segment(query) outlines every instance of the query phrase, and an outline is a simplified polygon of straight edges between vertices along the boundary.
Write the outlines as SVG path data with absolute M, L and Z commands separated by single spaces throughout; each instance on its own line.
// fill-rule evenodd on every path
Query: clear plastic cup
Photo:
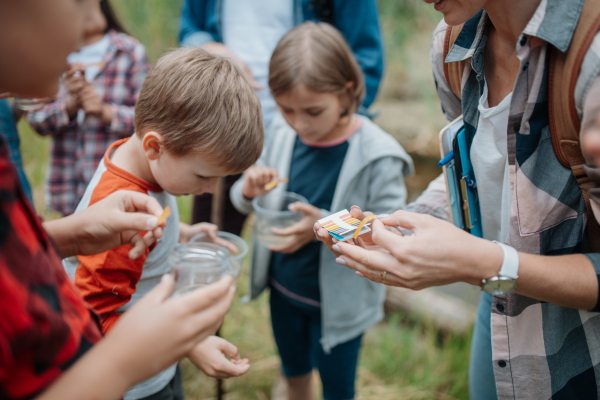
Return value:
M 286 243 L 291 236 L 286 236 L 278 235 L 272 232 L 272 228 L 282 229 L 293 225 L 301 220 L 303 216 L 303 212 L 295 212 L 288 209 L 289 205 L 296 202 L 308 203 L 307 199 L 298 194 L 275 189 L 264 196 L 253 199 L 252 204 L 256 214 L 256 228 L 257 238 L 260 243 L 265 246 L 278 245 Z
M 176 245 L 172 250 L 169 255 L 168 261 L 175 284 L 172 296 L 178 296 L 217 281 L 226 274 L 230 274 L 231 268 L 231 259 L 228 252 L 224 247 L 209 243 L 181 243 Z
M 37 111 L 43 108 L 45 104 L 53 100 L 49 98 L 21 98 L 17 97 L 14 99 L 14 103 L 17 108 L 24 111 Z
M 245 256 L 248 254 L 249 248 L 246 242 L 239 236 L 227 232 L 219 231 L 217 233 L 217 237 L 230 243 L 238 250 L 234 253 L 226 249 L 229 252 L 232 264 L 231 275 L 235 278 L 239 277 Z M 190 243 L 213 243 L 212 239 L 205 233 L 200 233 L 195 235 L 190 239 Z

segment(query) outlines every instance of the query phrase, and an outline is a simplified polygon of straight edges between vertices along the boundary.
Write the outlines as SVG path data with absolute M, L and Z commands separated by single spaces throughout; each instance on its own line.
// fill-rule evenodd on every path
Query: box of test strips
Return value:
M 357 219 L 350 214 L 347 209 L 343 210 L 319 220 L 318 223 L 326 229 L 331 236 L 341 241 L 352 239 L 354 233 L 361 222 L 361 220 Z M 360 235 L 372 231 L 369 227 L 365 226 L 360 230 Z

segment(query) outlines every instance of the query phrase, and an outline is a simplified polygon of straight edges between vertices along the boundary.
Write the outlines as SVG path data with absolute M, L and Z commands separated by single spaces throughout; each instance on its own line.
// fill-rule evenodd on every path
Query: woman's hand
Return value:
M 314 233 L 313 228 L 317 220 L 321 219 L 321 210 L 318 208 L 309 204 L 300 202 L 296 202 L 289 205 L 289 211 L 302 212 L 304 215 L 300 221 L 289 227 L 281 229 L 275 228 L 271 229 L 274 234 L 284 236 L 290 236 L 284 244 L 280 245 L 275 245 L 269 246 L 269 250 L 284 253 L 294 253 L 309 242 L 314 239 Z
M 207 241 L 224 247 L 236 255 L 238 251 L 237 247 L 227 240 L 222 239 L 217 236 L 218 229 L 217 225 L 210 223 L 206 223 L 204 222 L 191 225 L 181 222 L 179 223 L 180 233 L 179 243 L 187 243 L 196 235 L 200 233 L 205 233 Z
M 158 227 L 158 217 L 162 214 L 163 210 L 157 200 L 147 195 L 137 192 L 120 190 L 110 195 L 82 211 L 67 217 L 52 221 L 44 222 L 44 227 L 57 245 L 63 258 L 74 255 L 90 255 L 99 253 L 124 244 L 131 244 L 132 248 L 129 252 L 129 258 L 134 259 L 140 256 L 149 245 L 162 236 L 162 227 Z M 148 231 L 142 238 L 139 231 Z
M 215 333 L 222 324 L 226 313 L 232 304 L 235 290 L 232 286 L 232 278 L 227 276 L 215 283 L 173 298 L 169 298 L 174 284 L 171 275 L 165 275 L 158 286 L 153 289 L 126 312 L 122 316 L 105 338 L 108 343 L 104 357 L 119 368 L 128 382 L 135 383 L 154 375 L 191 352 L 196 345 Z
M 334 250 L 333 246 L 339 242 L 336 238 L 333 238 L 318 222 L 313 225 L 314 233 L 318 240 L 322 242 L 333 252 L 337 258 L 340 254 L 337 247 Z M 379 246 L 374 243 L 372 239 L 372 232 L 367 232 L 360 235 L 356 244 L 364 248 L 375 250 L 381 250 Z M 351 209 L 350 214 L 357 219 L 362 220 L 368 216 L 373 215 L 371 212 L 363 212 L 359 206 L 352 206 Z M 394 227 L 385 227 L 396 234 L 401 235 L 403 234 Z M 380 215 L 379 218 L 382 218 L 388 214 Z M 347 241 L 346 243 L 351 245 L 353 244 Z
M 193 364 L 208 376 L 219 379 L 223 379 L 240 376 L 248 372 L 250 365 L 248 359 L 241 359 L 237 347 L 226 340 L 216 336 L 210 336 L 203 341 L 197 344 L 187 356 Z
M 372 242 L 384 251 L 363 248 L 343 243 L 332 244 L 333 250 L 341 254 L 335 261 L 356 270 L 358 274 L 376 282 L 418 290 L 423 288 L 448 284 L 461 281 L 480 286 L 481 279 L 497 275 L 502 263 L 503 255 L 502 249 L 497 244 L 478 238 L 459 229 L 447 222 L 428 215 L 399 211 L 381 220 L 374 220 L 372 226 Z M 385 229 L 385 225 L 390 226 L 397 226 L 415 231 L 412 236 L 400 236 Z
M 263 187 L 268 183 L 278 179 L 278 174 L 277 169 L 262 165 L 258 166 L 252 166 L 244 174 L 242 190 L 243 196 L 247 199 L 252 199 L 256 197 L 261 196 L 268 192 Z
M 168 298 L 172 291 L 174 284 L 172 277 L 165 274 L 159 284 L 122 315 L 111 331 L 59 377 L 36 399 L 41 400 L 90 398 L 90 393 L 97 399 L 119 399 L 131 386 L 160 372 L 191 352 L 198 343 L 214 333 L 221 324 L 232 303 L 235 291 L 232 286 L 232 278 L 228 276 L 217 282 L 174 298 Z

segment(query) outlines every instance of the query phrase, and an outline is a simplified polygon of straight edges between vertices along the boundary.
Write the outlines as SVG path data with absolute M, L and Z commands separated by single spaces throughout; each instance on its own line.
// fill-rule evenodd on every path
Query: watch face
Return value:
M 505 277 L 493 277 L 486 281 L 486 282 L 483 286 L 483 290 L 487 293 L 494 295 L 499 295 L 509 293 L 513 291 L 516 287 L 516 281 L 513 279 Z

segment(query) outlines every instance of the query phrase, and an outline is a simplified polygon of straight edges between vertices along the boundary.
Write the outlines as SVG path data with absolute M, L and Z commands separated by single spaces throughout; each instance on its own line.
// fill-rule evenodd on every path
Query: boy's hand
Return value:
M 250 365 L 248 359 L 241 359 L 237 347 L 226 340 L 216 336 L 210 336 L 203 341 L 197 344 L 188 355 L 189 360 L 198 368 L 208 376 L 219 379 L 223 379 L 240 376 L 248 372 Z
M 223 246 L 232 252 L 232 254 L 237 254 L 238 250 L 237 247 L 230 242 L 217 237 L 218 228 L 216 224 L 202 222 L 192 225 L 181 222 L 179 223 L 180 231 L 180 236 L 179 243 L 187 243 L 196 235 L 200 233 L 206 233 L 208 242 L 214 243 Z
M 266 194 L 267 192 L 264 188 L 265 185 L 270 182 L 278 179 L 278 171 L 274 168 L 263 166 L 253 166 L 247 170 L 244 176 L 244 180 L 242 189 L 242 193 L 245 198 L 250 199 Z
M 82 89 L 78 92 L 77 97 L 81 103 L 81 107 L 88 116 L 92 116 L 101 120 L 108 125 L 112 120 L 112 111 L 108 104 L 104 103 L 92 85 L 86 82 Z
M 187 224 L 179 221 L 179 228 L 180 234 L 179 243 L 186 243 L 190 241 L 192 237 L 199 233 L 205 232 L 211 239 L 216 238 L 216 234 L 218 230 L 217 225 L 210 223 L 199 223 L 192 225 Z
M 296 202 L 289 205 L 289 211 L 299 211 L 304 214 L 303 218 L 297 223 L 287 228 L 282 229 L 272 228 L 272 232 L 278 235 L 287 236 L 291 236 L 283 245 L 275 245 L 269 246 L 269 250 L 284 253 L 293 253 L 315 238 L 314 230 L 313 229 L 315 224 L 321 217 L 321 210 L 318 208 L 312 205 L 300 202 Z

